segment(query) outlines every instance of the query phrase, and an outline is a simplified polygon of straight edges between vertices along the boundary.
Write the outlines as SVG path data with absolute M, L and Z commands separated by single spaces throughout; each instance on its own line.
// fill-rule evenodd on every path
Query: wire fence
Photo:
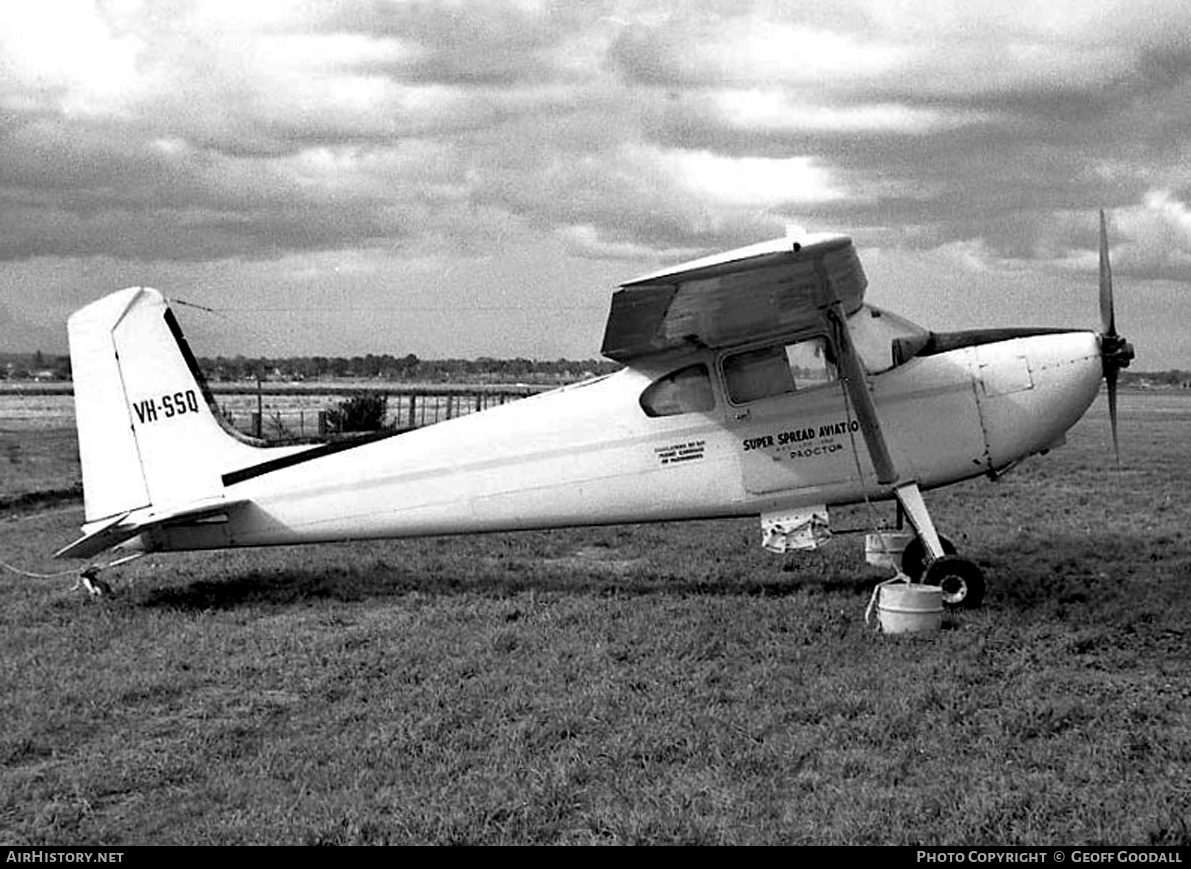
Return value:
M 346 400 L 363 395 L 384 397 L 385 409 L 380 424 L 386 428 L 401 431 L 424 427 L 498 406 L 544 391 L 547 387 L 529 385 L 460 387 L 451 386 L 387 387 L 376 389 L 265 385 L 259 390 L 250 384 L 239 387 L 220 385 L 214 389 L 214 401 L 225 421 L 239 432 L 267 441 L 325 438 L 343 433 L 338 411 Z M 47 430 L 75 427 L 73 394 L 67 384 L 54 389 L 0 391 L 0 416 L 7 430 Z
M 304 397 L 300 401 L 294 396 L 274 396 L 239 394 L 234 401 L 227 400 L 227 396 L 217 396 L 222 415 L 231 426 L 248 435 L 268 441 L 327 437 L 343 433 L 342 414 L 335 412 L 341 402 L 364 393 L 355 392 Z M 438 392 L 422 389 L 408 391 L 388 390 L 380 393 L 387 401 L 380 425 L 387 429 L 403 431 L 432 425 L 518 400 L 539 391 L 532 387 L 470 392 Z

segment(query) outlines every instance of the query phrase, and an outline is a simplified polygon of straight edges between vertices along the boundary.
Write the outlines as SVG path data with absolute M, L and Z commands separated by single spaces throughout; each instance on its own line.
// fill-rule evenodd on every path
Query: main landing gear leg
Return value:
M 954 547 L 937 533 L 916 482 L 895 486 L 895 495 L 918 537 L 907 546 L 902 559 L 903 570 L 912 580 L 942 587 L 944 604 L 953 608 L 974 608 L 980 605 L 985 589 L 983 574 L 975 563 L 954 554 Z
M 910 521 L 924 547 L 929 558 L 932 561 L 942 557 L 946 554 L 926 507 L 917 483 L 912 482 L 895 486 L 895 494 L 899 503 Z

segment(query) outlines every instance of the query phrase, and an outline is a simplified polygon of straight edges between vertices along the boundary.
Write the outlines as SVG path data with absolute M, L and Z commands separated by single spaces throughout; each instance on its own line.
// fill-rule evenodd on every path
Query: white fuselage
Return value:
M 267 545 L 382 537 L 402 537 L 757 514 L 815 504 L 840 504 L 890 496 L 889 486 L 878 484 L 856 417 L 839 382 L 742 405 L 731 404 L 724 388 L 721 353 L 696 349 L 641 360 L 615 374 L 439 424 L 308 460 L 292 460 L 293 451 L 260 450 L 260 462 L 225 468 L 225 498 L 233 505 L 224 521 L 152 528 L 138 543 L 146 549 L 185 549 Z M 998 470 L 1058 442 L 1097 396 L 1101 374 L 1100 347 L 1094 332 L 1067 332 L 986 343 L 919 357 L 870 378 L 872 394 L 899 478 L 932 487 Z M 712 371 L 714 409 L 652 418 L 641 409 L 640 395 L 657 377 L 699 362 Z M 271 464 L 274 455 L 292 458 Z

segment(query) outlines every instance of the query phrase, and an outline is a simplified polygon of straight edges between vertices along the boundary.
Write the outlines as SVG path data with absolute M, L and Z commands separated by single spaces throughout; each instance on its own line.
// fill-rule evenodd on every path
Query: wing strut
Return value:
M 820 259 L 816 259 L 816 271 L 819 277 L 825 316 L 832 330 L 846 391 L 854 409 L 880 485 L 893 487 L 894 494 L 910 520 L 932 561 L 942 557 L 945 553 L 916 481 L 902 481 L 887 445 L 869 386 L 868 376 L 852 342 L 842 304 Z
M 892 485 L 898 481 L 898 473 L 888 449 L 869 387 L 867 374 L 854 348 L 841 301 L 820 258 L 816 258 L 815 265 L 823 298 L 824 313 L 832 331 L 847 393 L 855 411 L 880 485 Z
M 869 387 L 867 376 L 851 342 L 850 333 L 837 300 L 826 312 L 832 330 L 846 391 L 854 409 L 876 473 L 878 482 L 883 485 L 892 485 L 898 481 L 898 473 L 888 449 Z

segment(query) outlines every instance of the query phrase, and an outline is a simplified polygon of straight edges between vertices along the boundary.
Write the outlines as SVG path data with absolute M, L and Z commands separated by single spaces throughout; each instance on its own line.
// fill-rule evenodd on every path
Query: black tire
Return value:
M 955 609 L 959 608 L 972 609 L 979 607 L 983 600 L 985 592 L 985 583 L 982 571 L 976 564 L 964 558 L 954 555 L 946 555 L 934 561 L 926 570 L 922 580 L 924 584 L 938 586 L 943 589 L 943 602 L 945 606 Z
M 922 576 L 927 564 L 926 548 L 919 537 L 915 536 L 904 549 L 901 561 L 901 569 L 913 582 L 918 582 Z M 950 540 L 940 534 L 939 538 L 944 551 L 945 555 L 955 555 L 957 550 Z

